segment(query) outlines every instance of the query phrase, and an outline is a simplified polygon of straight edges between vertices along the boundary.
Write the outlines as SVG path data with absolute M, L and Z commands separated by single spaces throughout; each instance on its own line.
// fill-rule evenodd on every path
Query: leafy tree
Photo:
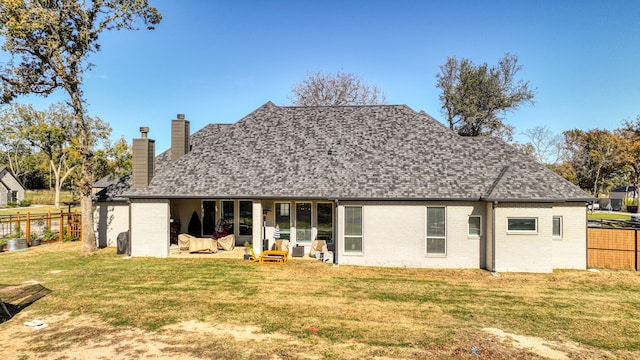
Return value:
M 291 89 L 292 93 L 290 97 L 294 105 L 301 106 L 332 106 L 355 105 L 368 105 L 385 104 L 386 98 L 381 89 L 376 86 L 367 85 L 361 78 L 354 74 L 343 73 L 341 70 L 334 74 L 327 74 L 320 72 L 310 73 L 307 78 L 298 83 L 294 84 Z
M 113 143 L 109 142 L 106 143 L 104 148 L 96 151 L 94 159 L 95 173 L 97 178 L 102 178 L 106 176 L 109 176 L 115 179 L 118 179 L 130 173 L 132 168 L 132 149 L 124 138 L 122 138 Z
M 515 110 L 525 103 L 533 103 L 534 91 L 529 87 L 529 83 L 515 78 L 522 67 L 518 62 L 517 56 L 507 53 L 495 66 L 490 66 L 486 63 L 476 65 L 470 60 L 464 58 L 460 60 L 455 57 L 449 57 L 436 76 L 437 80 L 437 87 L 441 89 L 440 99 L 442 103 L 442 110 L 447 119 L 449 128 L 464 136 L 504 136 L 505 131 L 508 136 L 514 131 L 503 123 L 502 115 L 509 111 Z
M 635 190 L 635 194 L 637 197 L 638 186 L 640 182 L 640 115 L 638 115 L 634 121 L 625 121 L 622 128 L 617 130 L 620 138 L 621 156 L 621 162 L 629 172 L 630 178 Z
M 73 117 L 76 145 L 81 160 L 79 180 L 77 184 L 81 197 L 82 215 L 83 243 L 82 251 L 87 254 L 97 249 L 93 224 L 91 190 L 93 181 L 90 124 L 85 108 L 86 104 L 81 86 L 84 72 L 89 70 L 92 65 L 88 60 L 89 55 L 100 50 L 99 35 L 105 30 L 137 29 L 140 22 L 146 25 L 151 29 L 161 21 L 161 14 L 145 0 L 0 0 L 0 35 L 4 41 L 2 48 L 12 57 L 0 70 L 0 77 L 2 81 L 1 98 L 4 104 L 19 96 L 26 94 L 37 94 L 46 96 L 59 89 L 67 93 L 69 98 L 68 102 L 73 111 Z
M 619 137 L 614 133 L 607 130 L 593 129 L 586 132 L 578 129 L 564 131 L 565 143 L 565 148 L 567 152 L 566 160 L 573 167 L 578 185 L 583 189 L 591 191 L 592 194 L 597 197 L 602 189 L 613 183 L 612 181 L 616 176 L 620 175 L 621 161 L 620 151 L 621 147 Z
M 22 135 L 20 117 L 16 115 L 20 112 L 20 107 L 16 105 L 12 105 L 9 107 L 3 108 L 0 114 L 0 149 L 0 163 L 5 164 L 14 175 L 22 181 L 28 172 L 28 160 L 33 154 L 29 145 Z
M 54 177 L 55 207 L 60 208 L 60 192 L 65 181 L 82 163 L 75 145 L 79 142 L 75 137 L 73 114 L 64 104 L 54 104 L 46 111 L 38 111 L 27 105 L 23 105 L 22 118 L 22 130 L 24 138 L 34 147 L 41 151 L 47 158 Z M 88 118 L 90 146 L 93 151 L 96 141 L 106 140 L 111 130 L 109 126 L 98 118 Z

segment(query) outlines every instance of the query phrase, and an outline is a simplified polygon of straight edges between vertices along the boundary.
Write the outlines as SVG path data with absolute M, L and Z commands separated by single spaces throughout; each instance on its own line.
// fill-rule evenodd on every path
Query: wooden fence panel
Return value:
M 634 270 L 638 271 L 638 261 L 640 258 L 638 251 L 638 246 L 640 242 L 638 238 L 638 230 L 632 229 L 616 229 L 588 228 L 587 251 L 587 266 L 591 268 L 608 268 Z
M 28 242 L 32 236 L 42 237 L 45 232 L 55 233 L 57 240 L 61 241 L 68 236 L 76 240 L 81 240 L 82 233 L 81 228 L 81 215 L 76 212 L 67 212 L 60 211 L 58 212 L 51 212 L 39 214 L 32 214 L 28 212 L 26 214 L 6 215 L 0 216 L 0 238 L 9 236 L 13 233 L 16 226 L 19 226 Z

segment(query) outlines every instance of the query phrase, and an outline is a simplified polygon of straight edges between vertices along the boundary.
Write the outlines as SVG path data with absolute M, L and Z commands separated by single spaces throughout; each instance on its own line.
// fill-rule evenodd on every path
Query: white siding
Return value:
M 132 199 L 130 205 L 131 213 L 131 256 L 167 257 L 169 253 L 169 222 L 170 218 L 169 201 L 165 199 Z
M 12 175 L 6 170 L 0 173 L 2 177 L 0 180 L 6 185 L 6 193 L 4 190 L 0 201 L 0 205 L 6 205 L 10 199 L 12 190 L 17 192 L 17 200 L 20 201 L 24 200 L 25 194 L 25 190 L 23 186 L 19 183 L 13 175 Z
M 96 227 L 97 235 L 98 247 L 113 247 L 117 246 L 117 237 L 120 233 L 129 231 L 129 204 L 122 202 L 97 202 L 94 210 L 94 222 Z
M 554 237 L 552 242 L 553 256 L 553 268 L 586 269 L 587 260 L 586 245 L 587 234 L 586 223 L 587 216 L 586 211 L 586 207 L 581 203 L 571 203 L 567 204 L 554 204 L 553 211 L 553 216 L 562 216 L 562 237 L 558 238 Z
M 480 252 L 480 243 L 484 243 L 484 227 L 482 237 L 468 237 L 468 216 L 472 214 L 485 217 L 484 203 L 461 202 L 451 203 L 409 202 L 341 202 L 338 211 L 338 243 L 337 250 L 340 264 L 387 266 L 474 268 L 481 267 Z M 446 256 L 428 256 L 425 251 L 426 229 L 426 206 L 444 206 L 446 210 L 447 225 Z M 343 250 L 344 218 L 344 205 L 363 207 L 363 253 L 358 255 L 345 254 Z

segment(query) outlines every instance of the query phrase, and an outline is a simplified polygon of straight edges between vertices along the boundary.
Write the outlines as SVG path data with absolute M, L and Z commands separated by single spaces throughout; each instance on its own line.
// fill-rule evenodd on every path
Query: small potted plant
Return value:
M 252 253 L 251 255 L 252 249 L 252 245 L 250 242 L 246 241 L 245 240 L 244 247 L 244 260 L 250 260 L 252 257 Z
M 41 245 L 41 239 L 38 233 L 34 232 L 33 231 L 30 235 L 30 246 L 37 246 Z
M 20 228 L 19 224 L 15 224 L 13 232 L 10 237 L 7 241 L 7 248 L 9 251 L 13 251 L 27 248 L 27 241 L 21 228 Z
M 0 238 L 0 252 L 2 252 L 6 250 L 6 248 L 7 238 Z

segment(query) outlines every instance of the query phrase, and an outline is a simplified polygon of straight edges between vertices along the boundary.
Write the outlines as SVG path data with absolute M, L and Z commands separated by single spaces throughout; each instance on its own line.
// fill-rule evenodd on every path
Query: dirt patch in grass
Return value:
M 252 263 L 238 259 L 200 258 L 130 258 L 115 254 L 115 249 L 103 249 L 90 256 L 80 256 L 79 244 L 61 243 L 29 249 L 25 253 L 0 253 L 0 297 L 7 303 L 22 310 L 12 319 L 0 324 L 0 339 L 1 359 L 223 359 L 451 359 L 523 359 L 550 358 L 587 359 L 640 358 L 640 273 L 618 271 L 557 271 L 551 274 L 527 274 L 507 273 L 496 277 L 483 270 L 417 269 L 334 266 L 313 261 L 292 260 L 284 266 Z M 44 320 L 49 327 L 37 330 L 23 324 L 36 319 Z
M 567 341 L 547 341 L 537 338 L 507 333 L 498 329 L 488 328 L 477 334 L 460 331 L 453 336 L 450 343 L 431 344 L 431 346 L 378 346 L 350 341 L 345 343 L 333 342 L 317 335 L 323 329 L 311 328 L 303 336 L 294 336 L 278 332 L 264 333 L 260 326 L 225 323 L 212 323 L 188 320 L 150 332 L 141 329 L 113 327 L 91 316 L 66 314 L 51 315 L 39 318 L 49 325 L 41 330 L 25 326 L 24 322 L 33 320 L 35 313 L 25 311 L 0 326 L 0 346 L 4 358 L 9 359 L 161 359 L 333 359 L 413 359 L 417 358 L 446 359 L 455 358 L 470 359 L 632 359 L 636 354 L 619 352 L 615 354 Z

